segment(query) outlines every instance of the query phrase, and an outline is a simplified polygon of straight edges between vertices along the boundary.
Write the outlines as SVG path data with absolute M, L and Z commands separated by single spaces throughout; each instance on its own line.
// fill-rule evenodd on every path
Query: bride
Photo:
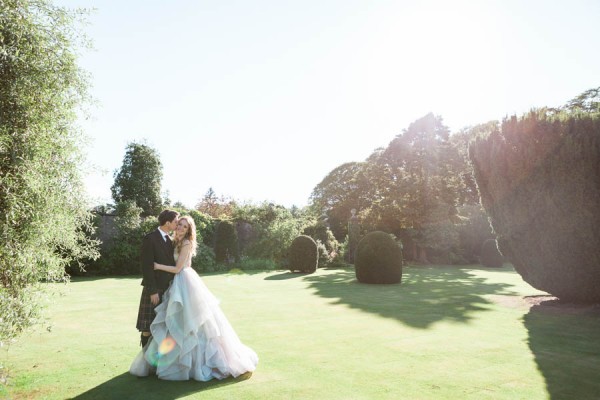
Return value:
M 242 343 L 219 307 L 219 302 L 206 286 L 201 278 L 191 267 L 191 260 L 196 252 L 196 230 L 194 220 L 188 216 L 182 216 L 178 222 L 174 240 L 176 267 L 156 264 L 154 268 L 176 274 L 162 301 L 155 309 L 156 315 L 150 327 L 152 338 L 135 359 L 130 368 L 130 373 L 137 376 L 147 376 L 155 371 L 160 379 L 171 380 L 193 380 L 207 381 L 214 378 L 221 379 L 231 376 L 236 377 L 255 370 L 258 360 L 256 353 Z

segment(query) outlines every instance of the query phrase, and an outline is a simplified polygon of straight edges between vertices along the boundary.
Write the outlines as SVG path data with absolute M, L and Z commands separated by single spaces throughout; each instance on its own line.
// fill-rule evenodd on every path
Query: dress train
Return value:
M 221 379 L 230 376 L 237 377 L 245 373 L 254 371 L 258 362 L 258 357 L 254 351 L 242 343 L 220 308 L 219 302 L 206 286 L 200 276 L 190 267 L 185 267 L 175 277 L 170 287 L 165 294 L 162 302 L 155 308 L 156 316 L 150 327 L 152 338 L 134 360 L 130 368 L 130 373 L 137 376 L 147 376 L 155 372 L 161 380 L 192 380 L 207 381 L 214 378 Z

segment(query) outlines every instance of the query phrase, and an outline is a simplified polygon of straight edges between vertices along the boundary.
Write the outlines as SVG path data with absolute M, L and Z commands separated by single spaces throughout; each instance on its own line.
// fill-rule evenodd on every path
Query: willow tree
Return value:
M 0 218 L 2 226 L 0 232 L 0 342 L 15 336 L 38 317 L 41 283 L 66 280 L 64 266 L 80 263 L 87 258 L 97 256 L 96 243 L 88 238 L 87 232 L 91 227 L 91 215 L 86 204 L 81 172 L 82 158 L 82 137 L 75 124 L 77 111 L 87 98 L 87 84 L 84 73 L 76 64 L 76 49 L 82 44 L 76 23 L 83 13 L 54 6 L 47 0 L 3 0 L 0 4 Z
M 511 261 L 524 280 L 533 286 L 566 300 L 580 302 L 600 302 L 600 208 L 597 203 L 600 198 L 600 112 L 567 107 L 558 113 L 554 110 L 536 110 L 519 118 L 515 116 L 505 120 L 501 126 L 473 143 L 470 148 L 470 157 L 473 164 L 482 202 L 489 216 L 497 238 L 499 250 Z

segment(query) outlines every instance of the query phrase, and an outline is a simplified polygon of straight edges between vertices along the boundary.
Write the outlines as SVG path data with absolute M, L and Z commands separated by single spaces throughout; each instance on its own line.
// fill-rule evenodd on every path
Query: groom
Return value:
M 141 333 L 141 344 L 143 348 L 149 340 L 151 335 L 150 330 L 150 326 L 155 316 L 154 308 L 161 302 L 161 298 L 163 294 L 168 288 L 170 283 L 174 278 L 174 274 L 158 270 L 154 270 L 154 262 L 165 265 L 175 265 L 174 254 L 174 248 L 168 233 L 175 230 L 178 222 L 179 213 L 171 210 L 164 210 L 159 214 L 158 219 L 160 226 L 155 230 L 144 237 L 141 250 L 141 266 L 143 277 L 141 285 L 143 286 L 140 302 L 136 327 Z

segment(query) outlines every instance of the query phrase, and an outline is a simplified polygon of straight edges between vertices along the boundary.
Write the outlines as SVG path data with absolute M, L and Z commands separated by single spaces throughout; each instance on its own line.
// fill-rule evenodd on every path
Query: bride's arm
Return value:
M 180 251 L 177 262 L 175 267 L 159 264 L 155 262 L 154 267 L 155 270 L 160 270 L 171 273 L 175 274 L 179 273 L 184 266 L 186 261 L 191 253 L 191 243 L 188 242 L 183 244 Z

